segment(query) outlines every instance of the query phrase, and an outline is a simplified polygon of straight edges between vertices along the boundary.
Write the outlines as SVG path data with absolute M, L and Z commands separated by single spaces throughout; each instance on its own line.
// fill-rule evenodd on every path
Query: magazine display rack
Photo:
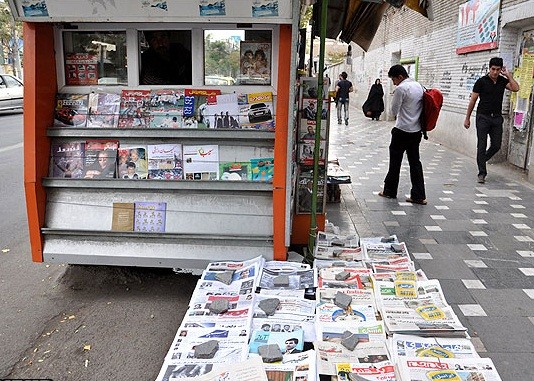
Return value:
M 14 14 L 24 21 L 25 49 L 25 104 L 24 123 L 25 187 L 33 261 L 46 262 L 187 268 L 203 268 L 209 262 L 221 260 L 244 260 L 260 255 L 267 259 L 285 260 L 291 237 L 292 211 L 287 202 L 293 192 L 291 177 L 292 159 L 290 155 L 293 107 L 289 102 L 294 92 L 291 73 L 295 71 L 295 46 L 299 1 L 281 2 L 278 14 L 259 15 L 256 9 L 250 14 L 230 3 L 224 14 L 208 15 L 199 10 L 198 2 L 188 1 L 165 14 L 155 9 L 134 9 L 129 2 L 116 1 L 114 11 L 95 9 L 93 13 L 67 6 L 57 8 L 63 1 L 49 2 L 49 8 L 36 15 L 24 8 L 22 2 L 14 1 Z M 220 89 L 222 94 L 272 92 L 275 128 L 271 131 L 217 129 L 163 128 L 114 128 L 67 126 L 54 127 L 55 100 L 58 93 L 120 92 L 125 89 L 155 90 L 169 87 L 191 89 Z M 239 154 L 254 151 L 249 157 L 267 157 L 264 153 L 269 151 L 274 159 L 274 174 L 271 182 L 205 180 L 132 180 L 120 178 L 82 179 L 53 177 L 50 173 L 51 148 L 60 142 L 116 141 L 128 146 L 173 143 L 184 145 L 216 145 Z M 269 30 L 272 73 L 259 82 L 243 75 L 231 86 L 213 85 L 211 81 L 227 81 L 221 76 L 204 76 L 201 47 L 207 25 L 223 31 L 236 29 L 236 23 L 243 30 L 258 34 Z M 192 79 L 189 85 L 167 86 L 140 85 L 138 49 L 140 31 L 151 29 L 185 30 L 192 39 Z M 114 77 L 99 78 L 107 69 L 105 60 L 96 60 L 90 51 L 82 57 L 66 51 L 65 34 L 71 30 L 82 35 L 87 31 L 123 32 L 123 47 L 100 41 L 100 56 L 109 48 L 109 58 L 128 53 L 128 64 L 123 73 L 116 69 Z M 164 230 L 111 230 L 118 217 L 128 218 L 129 204 L 163 204 Z

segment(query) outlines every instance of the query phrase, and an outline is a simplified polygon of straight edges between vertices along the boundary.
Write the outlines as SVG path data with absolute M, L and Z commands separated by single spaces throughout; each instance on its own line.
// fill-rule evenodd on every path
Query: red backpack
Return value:
M 436 126 L 440 111 L 442 107 L 443 103 L 443 96 L 441 92 L 437 89 L 433 88 L 432 89 L 428 89 L 424 88 L 423 95 L 423 108 L 420 119 L 421 126 L 423 133 L 424 138 L 428 140 L 427 132 L 433 130 Z

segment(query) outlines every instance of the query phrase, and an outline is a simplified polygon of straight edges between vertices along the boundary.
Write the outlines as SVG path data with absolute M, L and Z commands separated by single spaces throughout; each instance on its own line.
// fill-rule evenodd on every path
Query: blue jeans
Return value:
M 503 129 L 503 118 L 501 115 L 493 116 L 478 114 L 476 116 L 477 142 L 477 155 L 478 175 L 487 176 L 487 171 L 486 164 L 501 148 Z M 487 141 L 489 135 L 490 141 L 490 147 L 487 149 Z
M 338 98 L 337 103 L 337 117 L 339 124 L 343 120 L 348 121 L 349 115 L 349 99 L 347 98 Z M 342 107 L 344 110 L 344 117 L 342 120 Z

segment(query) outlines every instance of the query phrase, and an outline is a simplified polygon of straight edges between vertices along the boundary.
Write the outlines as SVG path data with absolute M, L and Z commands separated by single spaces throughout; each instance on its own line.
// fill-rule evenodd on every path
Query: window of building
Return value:
M 272 58 L 272 32 L 268 30 L 204 30 L 204 85 L 271 85 Z
M 72 86 L 81 85 L 127 85 L 126 37 L 126 32 L 89 32 L 69 31 L 63 33 L 64 58 L 65 70 L 65 83 Z
M 192 85 L 192 79 L 191 36 L 191 31 L 148 30 L 139 32 L 140 71 L 139 83 L 142 85 Z

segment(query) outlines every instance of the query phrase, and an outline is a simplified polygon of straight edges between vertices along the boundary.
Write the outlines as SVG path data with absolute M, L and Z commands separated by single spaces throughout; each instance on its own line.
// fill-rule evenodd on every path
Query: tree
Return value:
M 212 40 L 212 36 L 208 35 L 205 40 L 205 71 L 206 75 L 217 75 L 237 78 L 239 66 L 239 47 L 226 40 Z
M 3 58 L 8 58 L 8 62 L 12 67 L 13 73 L 17 76 L 22 77 L 22 70 L 20 56 L 19 45 L 22 40 L 22 22 L 16 22 L 8 6 L 4 1 L 0 0 L 0 46 L 2 50 L 0 53 Z

